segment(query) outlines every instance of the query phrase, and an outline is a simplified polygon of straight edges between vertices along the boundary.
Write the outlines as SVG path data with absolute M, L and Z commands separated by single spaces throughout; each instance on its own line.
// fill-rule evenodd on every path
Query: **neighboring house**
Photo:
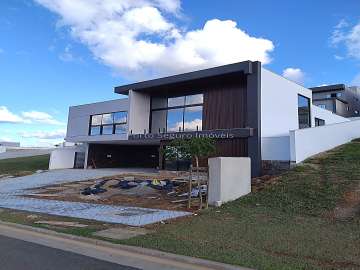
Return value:
M 313 104 L 330 111 L 338 115 L 345 117 L 360 117 L 360 87 L 352 86 L 353 87 L 348 87 L 343 84 L 336 84 L 334 85 L 323 86 L 310 88 L 313 92 Z
M 175 138 L 208 137 L 216 139 L 216 156 L 227 156 L 234 157 L 245 156 L 251 158 L 253 176 L 261 175 L 264 164 L 268 161 L 274 162 L 279 161 L 289 164 L 291 161 L 298 162 L 300 155 L 293 150 L 299 136 L 296 130 L 303 129 L 307 130 L 311 127 L 345 122 L 349 120 L 312 105 L 312 91 L 282 77 L 262 67 L 260 62 L 245 61 L 239 63 L 121 86 L 115 88 L 115 93 L 129 96 L 127 98 L 71 107 L 69 113 L 66 141 L 84 144 L 85 154 L 70 154 L 76 159 L 69 164 L 79 164 L 78 155 L 85 168 L 118 167 L 141 167 L 168 168 L 181 167 L 181 163 L 170 163 L 164 160 L 160 150 L 171 140 Z M 315 145 L 312 150 L 316 151 L 318 142 L 311 142 Z

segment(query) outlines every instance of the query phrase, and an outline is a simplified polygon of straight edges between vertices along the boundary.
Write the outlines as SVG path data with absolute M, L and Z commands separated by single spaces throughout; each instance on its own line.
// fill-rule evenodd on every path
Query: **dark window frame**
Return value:
M 90 115 L 89 124 L 88 136 L 94 136 L 113 135 L 118 135 L 123 133 L 115 133 L 116 129 L 116 126 L 121 125 L 127 125 L 128 123 L 128 111 L 112 111 L 114 112 L 109 112 L 98 114 Z M 124 122 L 119 123 L 114 121 L 114 114 L 117 113 L 126 113 L 126 121 Z M 112 123 L 110 124 L 103 124 L 103 115 L 108 115 L 106 114 L 111 114 L 112 118 Z M 92 125 L 92 118 L 95 116 L 99 116 L 101 115 L 102 116 L 101 123 L 100 125 Z M 112 126 L 112 133 L 110 134 L 103 134 L 103 127 L 105 126 Z M 91 129 L 94 127 L 100 127 L 100 133 L 98 134 L 91 134 Z
M 315 127 L 322 126 L 324 126 L 326 123 L 324 119 L 319 118 L 315 117 Z
M 297 104 L 298 103 L 297 107 L 298 111 L 298 123 L 299 129 L 310 128 L 312 124 L 311 121 L 311 100 L 310 98 L 300 94 L 298 94 L 298 100 Z M 306 127 L 301 127 L 300 124 L 300 118 L 299 107 L 300 109 L 299 104 L 299 97 L 305 98 L 306 99 L 308 104 L 307 105 L 308 109 L 309 107 L 308 120 L 308 126 Z
M 202 103 L 186 104 L 186 99 L 188 96 L 199 95 L 203 95 L 203 99 L 204 97 L 204 93 L 200 92 L 202 93 L 183 95 L 169 96 L 163 97 L 167 99 L 166 106 L 167 107 L 152 109 L 152 99 L 157 96 L 152 96 L 150 102 L 150 110 L 149 125 L 149 129 L 150 133 L 154 133 L 152 129 L 152 115 L 154 111 L 166 111 L 166 115 L 165 124 L 166 122 L 165 132 L 167 132 L 168 112 L 169 110 L 178 109 L 182 109 L 182 130 L 180 131 L 184 131 L 185 111 L 186 108 L 193 107 L 202 106 L 202 111 L 204 107 L 204 99 Z M 175 98 L 177 97 L 184 97 L 184 105 L 180 106 L 168 106 L 168 99 L 171 98 Z

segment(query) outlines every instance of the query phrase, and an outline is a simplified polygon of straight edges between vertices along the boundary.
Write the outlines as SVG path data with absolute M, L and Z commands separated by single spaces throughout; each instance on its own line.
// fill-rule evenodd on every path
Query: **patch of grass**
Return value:
M 189 218 L 173 222 L 168 225 L 156 226 L 155 233 L 118 242 L 120 243 L 152 248 L 184 255 L 192 256 L 259 269 L 360 269 L 360 218 L 356 217 L 347 221 L 337 221 L 329 217 L 331 212 L 342 199 L 344 192 L 359 185 L 360 175 L 360 143 L 353 142 L 311 159 L 280 177 L 277 183 L 259 192 L 250 194 L 245 197 L 216 209 L 211 209 L 194 218 Z
M 25 157 L 6 159 L 0 160 L 0 174 L 7 174 L 17 176 L 29 174 L 34 172 L 38 170 L 47 170 L 48 168 L 50 155 L 42 155 L 40 156 Z

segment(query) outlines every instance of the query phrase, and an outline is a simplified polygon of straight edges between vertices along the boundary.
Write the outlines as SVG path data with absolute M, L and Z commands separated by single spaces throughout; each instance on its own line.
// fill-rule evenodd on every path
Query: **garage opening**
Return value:
M 149 145 L 122 145 L 100 144 L 89 144 L 88 161 L 88 167 L 97 168 L 119 168 L 124 167 L 153 168 L 157 168 L 159 165 L 159 146 Z

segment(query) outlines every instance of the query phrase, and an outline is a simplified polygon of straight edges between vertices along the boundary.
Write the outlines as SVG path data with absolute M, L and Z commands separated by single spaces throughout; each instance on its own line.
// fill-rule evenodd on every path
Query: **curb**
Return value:
M 89 244 L 95 245 L 96 246 L 103 247 L 135 253 L 142 255 L 154 257 L 171 260 L 181 263 L 186 263 L 195 265 L 201 267 L 205 267 L 210 269 L 219 270 L 252 270 L 249 268 L 239 267 L 217 262 L 210 261 L 208 260 L 179 255 L 151 249 L 120 244 L 115 244 L 102 240 L 95 239 L 78 236 L 69 234 L 61 233 L 49 230 L 30 226 L 21 224 L 0 221 L 0 225 L 11 227 L 22 230 L 30 231 L 38 233 L 44 234 L 58 238 L 67 239 Z

